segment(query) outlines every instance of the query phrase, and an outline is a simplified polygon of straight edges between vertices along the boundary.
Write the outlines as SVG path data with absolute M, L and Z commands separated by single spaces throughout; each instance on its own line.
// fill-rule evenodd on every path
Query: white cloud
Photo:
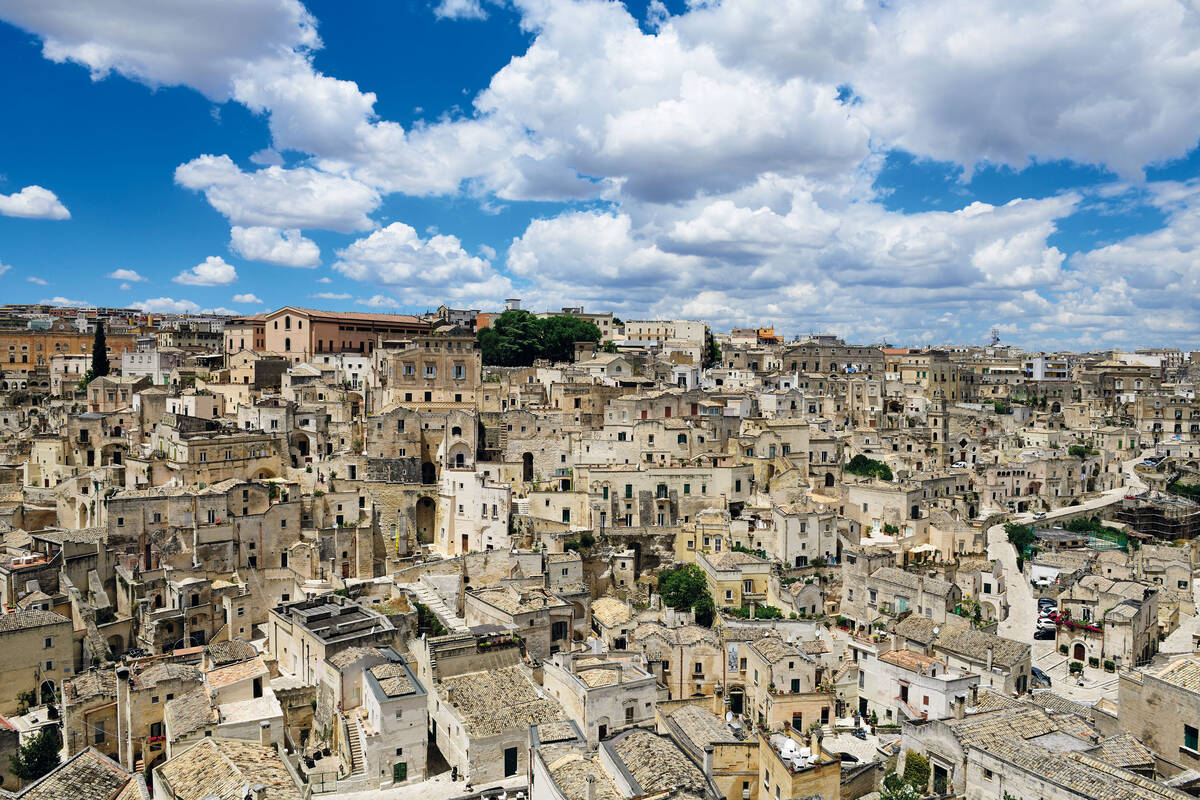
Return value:
M 29 276 L 25 279 L 29 282 L 38 285 L 44 286 L 49 285 L 47 281 L 39 277 L 35 276 Z
M 377 294 L 367 298 L 361 298 L 356 301 L 359 304 L 374 308 L 394 308 L 400 305 L 398 301 L 393 298 L 381 294 Z
M 237 226 L 261 226 L 285 229 L 320 228 L 346 232 L 371 229 L 374 225 L 367 215 L 378 206 L 380 199 L 377 192 L 357 181 L 305 167 L 290 169 L 273 166 L 253 172 L 242 172 L 228 156 L 205 155 L 179 166 L 175 173 L 175 181 L 186 188 L 203 191 L 210 204 Z
M 64 307 L 75 307 L 88 308 L 95 307 L 91 303 L 81 300 L 75 300 L 60 296 L 56 296 L 49 299 L 43 299 L 39 301 L 40 304 Z
M 23 218 L 57 220 L 70 219 L 70 213 L 53 192 L 40 186 L 30 185 L 13 194 L 7 195 L 0 194 L 0 215 Z
M 212 0 L 203 4 L 145 2 L 141 0 L 110 0 L 97 4 L 81 4 L 72 0 L 13 0 L 4 4 L 0 17 L 43 38 L 44 57 L 56 62 L 75 62 L 89 69 L 96 80 L 116 72 L 151 86 L 187 85 L 199 90 L 217 103 L 231 98 L 234 79 L 260 60 L 278 57 L 280 52 L 304 51 L 320 46 L 315 21 L 298 0 Z
M 327 284 L 333 282 L 328 276 L 317 279 L 317 283 Z
M 125 291 L 132 289 L 132 285 L 129 283 L 120 283 L 118 289 Z
M 178 283 L 195 286 L 216 286 L 229 285 L 236 282 L 237 276 L 235 268 L 218 256 L 210 256 L 203 262 L 180 273 L 173 280 Z
M 0 275 L 4 274 L 12 268 L 11 265 L 3 264 L 5 263 L 0 262 Z
M 311 268 L 320 265 L 320 249 L 314 242 L 302 236 L 299 230 L 294 228 L 283 230 L 271 227 L 251 227 L 233 226 L 231 230 L 231 246 L 234 251 L 246 259 L 282 266 Z
M 436 17 L 446 19 L 466 19 L 479 20 L 486 19 L 487 14 L 479 0 L 441 0 L 433 11 Z
M 235 310 L 222 307 L 210 308 L 203 308 L 193 301 L 184 299 L 176 299 L 169 297 L 156 297 L 132 303 L 131 306 L 148 313 L 165 314 L 214 314 L 230 316 L 236 316 L 240 313 Z
M 235 294 L 232 299 L 232 302 L 246 304 L 262 304 L 262 300 L 252 293 L 246 293 L 242 294 Z
M 317 299 L 338 300 L 344 300 L 349 299 L 353 296 L 349 293 L 320 292 L 310 295 L 310 296 Z
M 105 277 L 111 279 L 134 283 L 146 281 L 147 279 L 134 270 L 130 269 L 121 268 L 108 273 Z
M 426 240 L 421 238 L 411 226 L 396 222 L 350 244 L 337 253 L 338 258 L 332 269 L 352 279 L 384 285 L 416 285 L 439 288 L 453 285 L 487 280 L 493 274 L 489 262 L 465 252 L 456 236 L 436 235 Z

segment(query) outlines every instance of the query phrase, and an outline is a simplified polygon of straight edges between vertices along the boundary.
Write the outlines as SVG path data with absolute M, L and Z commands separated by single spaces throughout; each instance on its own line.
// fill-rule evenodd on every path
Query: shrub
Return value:
M 846 472 L 866 477 L 874 476 L 886 481 L 894 480 L 891 469 L 883 462 L 869 458 L 859 453 L 851 459 L 845 467 Z
M 1094 668 L 1099 668 L 1100 662 L 1098 657 L 1088 657 L 1088 665 Z
M 929 784 L 931 770 L 928 758 L 919 752 L 908 750 L 905 755 L 905 764 L 903 776 L 904 781 L 919 791 L 925 791 Z
M 1068 651 L 1068 646 L 1065 644 L 1061 644 L 1058 648 L 1059 653 L 1065 655 Z
M 1081 673 L 1083 670 L 1083 663 L 1078 661 L 1072 661 L 1069 666 L 1069 672 L 1073 674 L 1076 673 Z
M 1105 670 L 1109 672 L 1115 672 L 1115 661 L 1108 659 L 1106 659 L 1103 664 Z
M 580 537 L 580 544 L 584 547 L 590 548 L 595 545 L 595 538 L 593 534 L 589 532 L 583 532 Z

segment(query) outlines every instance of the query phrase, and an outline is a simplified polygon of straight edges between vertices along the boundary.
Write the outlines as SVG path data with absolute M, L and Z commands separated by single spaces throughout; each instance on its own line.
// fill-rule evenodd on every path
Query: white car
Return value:
M 1043 511 L 1037 511 L 1033 513 L 1033 518 L 1038 520 L 1046 518 L 1047 514 Z

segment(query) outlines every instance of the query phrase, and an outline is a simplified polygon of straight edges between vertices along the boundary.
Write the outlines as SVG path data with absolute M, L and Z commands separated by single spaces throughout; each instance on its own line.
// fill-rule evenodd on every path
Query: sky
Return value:
M 244 315 L 289 304 L 329 309 L 423 312 L 439 305 L 496 310 L 511 296 L 533 311 L 579 305 L 625 318 L 702 318 L 718 329 L 773 326 L 786 335 L 827 331 L 857 343 L 982 344 L 994 327 L 1004 342 L 1042 350 L 1161 346 L 1200 349 L 1200 100 L 1200 13 L 1179 0 L 870 2 L 803 0 L 426 0 L 342 2 L 335 0 L 0 0 L 0 301 L 135 306 L 155 313 L 213 310 Z

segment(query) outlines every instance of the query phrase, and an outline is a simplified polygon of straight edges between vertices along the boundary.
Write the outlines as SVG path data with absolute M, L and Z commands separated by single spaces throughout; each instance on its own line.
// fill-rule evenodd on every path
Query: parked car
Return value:
M 1049 688 L 1052 684 L 1050 676 L 1038 667 L 1031 667 L 1031 671 L 1034 678 Z
M 1040 627 L 1034 630 L 1033 638 L 1037 640 L 1052 640 L 1056 638 L 1056 630 L 1053 628 L 1040 628 Z
M 1044 612 L 1048 610 L 1057 610 L 1057 601 L 1047 598 L 1041 598 L 1038 602 L 1039 611 Z
M 1047 514 L 1043 511 L 1037 511 L 1033 513 L 1033 518 L 1039 520 L 1046 518 Z

